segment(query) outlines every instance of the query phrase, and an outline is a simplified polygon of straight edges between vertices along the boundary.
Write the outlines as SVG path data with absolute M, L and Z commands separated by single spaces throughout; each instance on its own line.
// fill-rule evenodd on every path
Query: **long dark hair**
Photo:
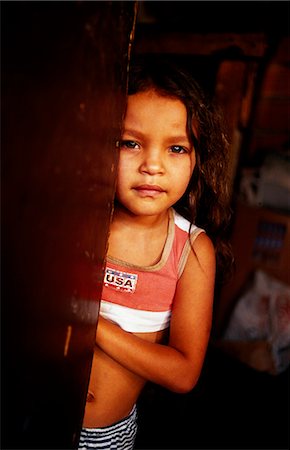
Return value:
M 231 250 L 226 238 L 230 217 L 230 199 L 228 185 L 228 173 L 229 145 L 221 112 L 211 99 L 204 92 L 200 85 L 186 69 L 166 60 L 152 57 L 148 58 L 141 57 L 132 62 L 129 71 L 128 95 L 131 95 L 153 89 L 161 95 L 180 99 L 187 108 L 187 128 L 188 136 L 195 149 L 196 157 L 196 164 L 188 187 L 184 195 L 174 206 L 177 212 L 196 225 L 205 229 L 216 249 L 218 275 L 228 270 L 232 262 Z M 198 129 L 198 137 L 193 132 L 193 122 L 197 123 Z

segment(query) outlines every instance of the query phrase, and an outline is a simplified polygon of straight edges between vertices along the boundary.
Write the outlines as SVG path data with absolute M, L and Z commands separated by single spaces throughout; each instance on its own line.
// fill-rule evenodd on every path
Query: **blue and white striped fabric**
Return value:
M 122 420 L 108 427 L 96 428 L 83 428 L 81 432 L 79 443 L 79 450 L 101 449 L 104 450 L 133 450 L 137 431 L 137 409 L 135 404 L 129 416 Z

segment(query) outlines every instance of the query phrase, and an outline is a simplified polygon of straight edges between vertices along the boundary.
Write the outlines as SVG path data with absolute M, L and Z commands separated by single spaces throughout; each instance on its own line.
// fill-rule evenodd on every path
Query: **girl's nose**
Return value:
M 164 173 L 164 163 L 163 159 L 162 154 L 158 149 L 154 149 L 144 152 L 144 153 L 142 162 L 140 166 L 140 171 L 143 173 L 147 173 L 151 175 L 160 174 Z

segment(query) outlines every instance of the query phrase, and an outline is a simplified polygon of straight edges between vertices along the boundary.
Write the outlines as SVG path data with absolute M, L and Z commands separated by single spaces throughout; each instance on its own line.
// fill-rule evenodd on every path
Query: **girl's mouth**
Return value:
M 149 185 L 145 184 L 147 185 L 142 185 L 134 187 L 134 189 L 138 194 L 139 196 L 144 197 L 156 197 L 160 195 L 166 191 L 159 186 L 157 185 Z

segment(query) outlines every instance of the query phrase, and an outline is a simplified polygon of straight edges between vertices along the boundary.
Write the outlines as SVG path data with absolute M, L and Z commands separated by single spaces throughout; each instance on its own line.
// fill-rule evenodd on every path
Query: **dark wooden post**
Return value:
M 76 448 L 82 421 L 92 356 L 103 273 L 103 263 L 106 250 L 108 229 L 112 208 L 117 159 L 114 142 L 118 137 L 124 107 L 130 42 L 135 18 L 135 2 L 84 2 L 80 1 L 48 2 L 2 2 L 2 295 L 2 448 L 33 449 Z

